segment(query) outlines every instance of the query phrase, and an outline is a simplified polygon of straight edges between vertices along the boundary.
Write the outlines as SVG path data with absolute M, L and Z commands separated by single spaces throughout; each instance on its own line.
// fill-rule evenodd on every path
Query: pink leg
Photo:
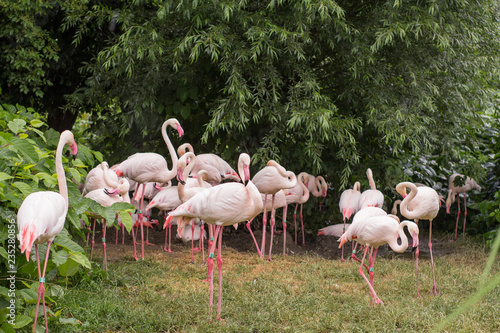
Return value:
M 303 240 L 303 247 L 305 244 L 305 233 L 303 221 L 303 204 L 301 204 L 300 209 L 300 216 L 302 232 Z
M 106 220 L 104 219 L 102 220 L 103 230 L 102 238 L 103 250 L 103 267 L 104 271 L 107 271 L 107 263 L 106 244 Z
M 142 194 L 140 202 L 140 206 L 138 216 L 139 222 L 141 229 L 141 259 L 144 260 L 144 246 L 145 242 L 144 241 L 143 222 L 143 203 L 144 197 Z M 141 184 L 143 187 L 143 194 L 145 191 L 145 184 Z
M 416 298 L 420 298 L 421 296 L 419 292 L 419 283 L 418 268 L 418 264 L 419 250 L 419 246 L 418 244 L 415 252 L 416 268 L 416 282 L 417 294 Z
M 341 260 L 343 262 L 345 262 L 344 255 L 344 245 L 346 244 L 342 245 L 342 249 Z M 343 234 L 345 231 L 345 217 L 343 221 L 344 221 Z
M 283 208 L 283 238 L 284 236 L 283 243 L 283 255 L 286 255 L 286 220 L 287 210 L 287 206 L 286 204 Z
M 40 299 L 42 299 L 43 311 L 44 309 L 45 324 L 46 332 L 48 332 L 48 325 L 46 307 L 44 295 L 45 291 L 44 285 L 45 281 L 45 277 L 46 267 L 48 262 L 48 258 L 50 251 L 50 247 L 51 243 L 50 240 L 47 244 L 47 246 L 46 255 L 44 265 L 43 272 L 40 276 L 40 265 L 38 251 L 38 247 L 39 246 L 35 245 L 37 257 L 37 262 L 39 277 L 40 284 L 39 285 L 38 292 L 37 309 L 36 307 L 34 326 L 34 330 L 35 332 L 38 314 Z
M 122 245 L 124 245 L 124 241 L 125 229 L 124 225 L 122 224 L 121 228 L 122 230 Z
M 463 241 L 465 241 L 465 230 L 467 214 L 467 210 L 466 197 L 466 193 L 464 193 L 464 216 L 463 233 Z
M 260 252 L 260 257 L 262 258 L 265 252 L 265 238 L 266 234 L 267 216 L 266 208 L 267 202 L 267 194 L 265 194 L 264 206 L 263 217 L 263 223 L 262 240 Z
M 458 224 L 459 220 L 460 212 L 460 198 L 458 194 L 458 208 L 456 224 L 455 235 L 454 241 L 458 240 L 457 239 Z
M 204 225 L 205 225 L 204 221 L 201 221 L 201 228 L 200 226 L 201 232 L 201 238 L 200 236 L 201 243 L 200 247 L 202 250 L 202 257 L 203 259 L 202 264 L 204 265 L 206 263 L 204 249 Z
M 297 244 L 297 229 L 296 216 L 297 214 L 298 202 L 295 207 L 294 214 L 293 212 L 294 219 L 295 235 L 295 244 Z
M 86 244 L 88 247 L 89 243 L 90 233 L 91 232 L 87 233 Z M 90 226 L 89 226 L 86 228 L 90 231 L 91 230 Z
M 91 247 L 90 260 L 92 260 L 93 254 L 93 249 L 95 242 L 94 237 L 95 239 L 95 224 L 96 222 L 94 218 L 93 222 L 93 226 L 91 242 Z
M 210 248 L 210 250 L 208 260 L 208 277 L 210 284 L 210 291 L 209 310 L 209 316 L 211 321 L 213 302 L 213 259 L 215 248 L 215 247 L 221 226 L 217 226 L 215 233 L 213 242 Z
M 218 243 L 218 250 L 217 261 L 218 265 L 219 283 L 218 304 L 217 316 L 215 318 L 220 319 L 221 308 L 222 290 L 222 264 L 223 262 L 221 256 L 221 249 L 222 235 L 223 227 L 221 227 L 220 232 Z
M 132 226 L 131 230 L 133 243 L 134 253 L 134 258 L 137 262 L 138 260 L 138 259 L 136 251 L 136 247 L 135 238 L 134 227 Z
M 378 297 L 372 285 L 368 279 L 366 277 L 363 271 L 364 263 L 368 249 L 368 246 L 366 246 L 360 268 L 359 267 L 359 272 L 362 276 L 368 285 L 370 290 L 371 296 L 372 298 L 372 295 L 374 299 L 376 304 L 383 304 L 383 303 Z
M 258 252 L 258 256 L 261 257 L 261 253 L 257 242 L 255 237 L 251 229 L 251 227 L 250 225 L 253 219 L 251 220 L 249 220 L 246 224 L 247 229 L 248 229 L 253 239 L 256 246 L 257 252 Z
M 271 260 L 271 256 L 273 241 L 274 230 L 275 224 L 275 212 L 274 205 L 275 195 L 272 196 L 272 201 L 271 220 L 271 233 L 269 251 L 269 255 L 267 260 L 269 261 Z
M 431 261 L 433 276 L 433 287 L 432 292 L 434 295 L 438 295 L 439 294 L 436 283 L 434 268 L 433 256 L 432 249 L 431 235 L 432 233 L 432 220 L 430 220 L 429 235 L 429 246 Z
M 115 245 L 119 244 L 118 243 L 119 232 L 119 228 L 116 228 L 115 239 Z
M 192 224 L 191 228 L 192 234 L 192 243 L 191 252 L 192 258 L 191 263 L 195 264 L 194 263 L 194 233 L 195 225 L 194 220 L 195 219 L 191 220 L 191 224 Z

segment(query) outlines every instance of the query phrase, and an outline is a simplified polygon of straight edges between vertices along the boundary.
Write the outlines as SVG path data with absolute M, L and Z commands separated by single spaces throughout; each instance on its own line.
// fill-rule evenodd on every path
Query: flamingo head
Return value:
M 185 185 L 185 181 L 184 181 L 182 172 L 182 168 L 178 168 L 177 173 L 177 178 L 179 182 L 183 185 Z
M 73 142 L 70 147 L 73 159 L 76 159 L 76 157 L 78 150 L 76 143 L 77 142 Z
M 184 135 L 184 131 L 182 127 L 181 128 L 180 124 L 176 124 L 176 128 L 178 132 L 180 138 L 181 137 Z

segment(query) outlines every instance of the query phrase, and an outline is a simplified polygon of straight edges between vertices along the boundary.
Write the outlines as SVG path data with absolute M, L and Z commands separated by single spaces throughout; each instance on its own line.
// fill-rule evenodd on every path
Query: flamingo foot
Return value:
M 148 241 L 144 244 L 149 245 L 156 245 L 152 243 L 151 243 Z
M 435 284 L 433 285 L 432 294 L 435 296 L 439 295 L 439 293 L 436 285 Z
M 198 248 L 193 248 L 193 251 L 197 252 L 201 251 L 200 248 L 196 247 Z
M 377 296 L 375 299 L 375 304 L 379 304 L 384 305 L 384 304 Z
M 139 260 L 137 256 L 138 255 L 134 255 L 134 258 L 137 262 Z

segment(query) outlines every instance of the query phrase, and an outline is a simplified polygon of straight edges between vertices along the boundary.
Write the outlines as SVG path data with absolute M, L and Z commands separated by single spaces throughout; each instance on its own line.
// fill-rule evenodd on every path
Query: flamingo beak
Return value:
M 418 234 L 414 232 L 412 235 L 413 241 L 412 247 L 413 246 L 412 252 L 413 252 L 418 248 L 419 242 Z
M 184 131 L 182 127 L 178 124 L 177 126 L 177 130 L 179 134 L 179 137 L 182 137 L 184 135 Z
M 74 161 L 76 158 L 76 157 L 78 150 L 76 143 L 77 142 L 73 142 L 73 143 L 70 147 L 73 159 Z

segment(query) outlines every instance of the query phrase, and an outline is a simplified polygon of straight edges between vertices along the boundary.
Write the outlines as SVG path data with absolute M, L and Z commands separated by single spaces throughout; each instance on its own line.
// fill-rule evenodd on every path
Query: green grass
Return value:
M 324 259 L 314 254 L 304 255 L 275 256 L 273 262 L 266 262 L 253 253 L 240 253 L 230 248 L 222 249 L 223 268 L 222 322 L 208 318 L 209 285 L 205 281 L 207 267 L 200 265 L 200 254 L 195 258 L 198 264 L 191 264 L 189 247 L 175 246 L 173 254 L 159 252 L 136 263 L 128 253 L 122 259 L 109 263 L 107 278 L 97 270 L 90 272 L 88 278 L 67 289 L 65 296 L 55 306 L 63 309 L 62 317 L 79 319 L 83 325 L 57 325 L 52 321 L 48 328 L 55 332 L 292 332 L 430 332 L 449 315 L 477 291 L 488 257 L 486 249 L 471 240 L 464 242 L 450 243 L 453 253 L 435 259 L 437 282 L 440 293 L 437 297 L 431 295 L 432 279 L 430 260 L 420 260 L 420 286 L 422 298 L 415 299 L 415 262 L 395 255 L 378 258 L 375 265 L 375 291 L 386 305 L 371 307 L 367 285 L 358 272 L 359 264 L 351 261 L 346 263 Z M 442 329 L 448 332 L 500 332 L 500 289 L 498 285 Z M 485 281 L 491 280 L 500 270 L 499 263 L 496 259 Z M 217 308 L 217 263 L 214 267 L 214 314 Z

